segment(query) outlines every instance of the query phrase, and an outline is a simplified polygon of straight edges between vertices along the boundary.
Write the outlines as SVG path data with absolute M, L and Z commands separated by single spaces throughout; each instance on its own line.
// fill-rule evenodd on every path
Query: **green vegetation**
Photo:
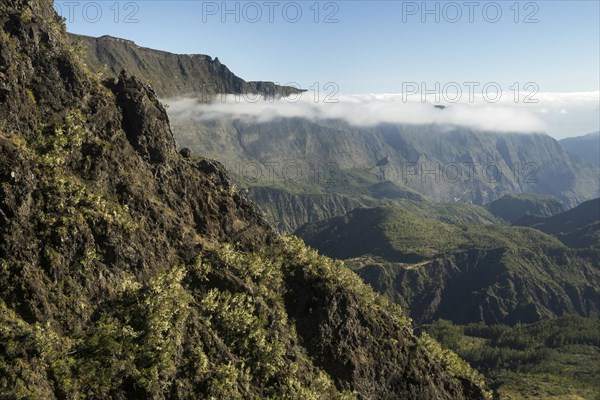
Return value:
M 494 215 L 510 223 L 514 223 L 522 217 L 526 215 L 551 216 L 565 210 L 562 202 L 554 197 L 535 194 L 508 194 L 486 205 L 486 208 Z
M 4 396 L 15 397 L 52 398 L 54 392 L 68 398 L 78 394 L 84 398 L 124 398 L 133 394 L 147 398 L 156 398 L 167 392 L 178 398 L 217 398 L 238 399 L 255 398 L 270 399 L 293 398 L 312 399 L 355 398 L 349 392 L 339 393 L 329 374 L 315 366 L 306 350 L 295 344 L 300 341 L 293 320 L 285 309 L 286 281 L 301 273 L 305 278 L 322 282 L 327 293 L 349 293 L 364 318 L 375 323 L 381 319 L 389 330 L 398 333 L 382 339 L 390 342 L 360 355 L 360 363 L 388 363 L 382 349 L 399 346 L 411 329 L 410 322 L 397 307 L 378 296 L 347 269 L 308 250 L 297 239 L 287 238 L 283 247 L 274 247 L 259 253 L 245 254 L 237 251 L 230 245 L 207 251 L 190 266 L 179 266 L 158 274 L 145 283 L 125 274 L 118 285 L 116 300 L 99 304 L 90 325 L 73 335 L 65 335 L 50 324 L 26 322 L 0 302 L 0 341 L 4 350 L 0 358 L 0 370 L 3 376 L 0 389 Z M 464 362 L 423 335 L 418 344 L 454 376 L 467 379 L 484 388 L 482 378 Z M 350 352 L 340 353 L 345 357 L 356 357 Z M 334 341 L 323 346 L 339 346 Z
M 241 399 L 258 396 L 262 398 L 299 398 L 316 399 L 330 392 L 331 399 L 339 397 L 328 375 L 313 367 L 306 354 L 292 344 L 299 341 L 286 315 L 281 298 L 281 268 L 259 254 L 246 256 L 227 246 L 208 254 L 193 269 L 177 267 L 155 276 L 144 285 L 126 276 L 121 282 L 117 299 L 101 306 L 93 325 L 74 337 L 61 336 L 51 325 L 27 324 L 1 303 L 1 342 L 6 350 L 0 360 L 0 369 L 3 373 L 2 392 L 6 395 L 21 397 L 52 398 L 51 394 L 42 395 L 49 388 L 69 398 L 78 393 L 86 397 L 121 398 L 132 388 L 120 387 L 125 382 L 134 386 L 137 394 L 146 398 L 155 398 L 161 393 L 173 393 L 179 398 L 195 397 Z M 211 287 L 211 282 L 218 282 L 239 272 L 246 289 L 237 292 Z M 39 354 L 34 360 L 27 361 L 25 351 Z M 191 289 L 190 282 L 206 282 Z
M 596 305 L 589 301 L 600 294 L 600 274 L 597 267 L 600 256 L 597 249 L 571 249 L 554 237 L 530 228 L 489 224 L 451 224 L 420 216 L 399 206 L 356 209 L 342 217 L 337 217 L 303 226 L 296 233 L 310 246 L 329 256 L 346 260 L 348 265 L 376 290 L 409 310 L 412 318 L 421 323 L 443 318 L 462 323 L 474 322 L 503 323 L 533 322 L 563 314 L 596 315 Z
M 117 81 L 100 82 L 77 58 L 76 52 L 65 47 L 51 3 L 34 3 L 32 20 L 19 19 L 21 2 L 0 2 L 0 26 L 12 28 L 10 41 L 1 36 L 3 70 L 10 90 L 0 104 L 0 256 L 0 398 L 85 399 L 171 398 L 244 399 L 339 399 L 425 396 L 434 399 L 482 399 L 490 395 L 481 381 L 468 380 L 476 373 L 445 364 L 419 342 L 401 308 L 375 293 L 347 268 L 306 248 L 298 239 L 278 237 L 228 179 L 220 164 L 178 156 L 166 114 L 151 90 L 138 79 L 122 74 Z M 48 31 L 61 35 L 55 40 L 39 40 Z M 14 65 L 32 65 L 31 71 L 17 71 Z M 29 93 L 40 94 L 35 105 Z
M 531 227 L 543 232 L 550 234 L 556 237 L 566 245 L 573 248 L 581 248 L 596 249 L 600 248 L 600 198 L 584 202 L 574 208 L 552 216 L 546 217 L 526 216 L 517 221 L 515 225 Z
M 413 190 L 390 181 L 379 181 L 371 169 L 353 169 L 351 170 L 340 170 L 322 171 L 320 175 L 307 176 L 298 180 L 270 180 L 255 180 L 235 175 L 233 177 L 239 187 L 243 187 L 249 198 L 256 202 L 266 215 L 267 219 L 283 233 L 291 233 L 307 222 L 314 222 L 336 216 L 341 216 L 358 207 L 373 207 L 383 205 L 391 205 L 398 206 L 420 216 L 448 223 L 465 223 L 480 224 L 501 223 L 503 222 L 481 206 L 457 202 L 449 203 L 438 203 L 425 201 L 424 197 Z
M 413 203 L 404 202 L 399 205 L 354 210 L 343 217 L 337 217 L 307 225 L 298 230 L 297 234 L 311 244 L 318 248 L 322 240 L 336 242 L 337 253 L 328 255 L 344 258 L 356 257 L 368 254 L 393 259 L 408 254 L 413 254 L 423 259 L 450 254 L 474 248 L 483 249 L 540 247 L 544 249 L 565 247 L 554 238 L 526 228 L 501 226 L 496 224 L 480 224 L 446 223 L 432 218 L 437 213 L 439 217 L 445 210 L 460 210 L 464 214 L 468 214 L 469 206 L 452 206 L 443 204 Z M 374 238 L 357 247 L 345 246 L 343 242 L 357 236 Z M 465 221 L 460 215 L 454 218 L 459 221 Z M 428 213 L 432 213 L 432 217 L 424 217 Z M 409 207 L 417 212 L 408 211 Z
M 165 109 L 143 81 L 125 74 L 104 82 L 86 68 L 80 56 L 82 47 L 68 47 L 63 24 L 50 2 L 34 0 L 0 2 L 0 60 L 4 87 L 0 109 L 0 294 L 0 398 L 85 399 L 128 398 L 289 399 L 411 398 L 439 400 L 491 399 L 481 375 L 426 334 L 415 336 L 409 316 L 396 304 L 375 292 L 342 263 L 319 255 L 296 239 L 277 235 L 229 180 L 220 164 L 178 156 Z M 525 271 L 540 277 L 547 286 L 535 286 L 526 295 L 570 284 L 575 298 L 583 281 L 595 291 L 596 277 L 585 260 L 553 238 L 526 228 L 506 228 L 497 232 L 485 225 L 455 226 L 441 221 L 449 205 L 416 205 L 423 200 L 413 191 L 385 182 L 368 182 L 369 168 L 354 170 L 347 180 L 370 184 L 346 184 L 349 195 L 386 201 L 407 200 L 415 212 L 379 207 L 374 232 L 386 247 L 378 254 L 416 257 L 424 260 L 405 269 L 421 273 L 428 262 L 448 262 L 441 267 L 454 271 L 465 248 L 474 243 L 488 251 L 501 249 L 502 268 L 494 278 Z M 181 74 L 208 92 L 252 90 L 256 85 L 245 83 L 208 58 L 185 57 L 201 65 L 178 64 Z M 465 206 L 455 220 L 475 223 L 494 220 L 483 211 Z M 511 281 L 492 279 L 487 300 L 501 300 Z M 146 51 L 126 42 L 137 68 L 146 69 L 137 53 Z M 363 223 L 373 217 L 370 210 L 360 210 Z M 566 266 L 560 272 L 553 269 L 557 258 Z M 556 343 L 570 343 L 571 336 L 555 338 Z M 428 212 L 433 219 L 422 222 L 419 216 Z M 582 272 L 578 279 L 570 279 L 574 269 Z M 109 47 L 121 42 L 106 38 Z M 371 246 L 364 236 L 355 238 Z M 532 299 L 519 297 L 520 305 Z M 436 275 L 449 276 L 447 269 Z
M 595 317 L 594 299 L 600 291 L 600 278 L 597 267 L 600 255 L 594 248 L 582 250 L 568 248 L 555 237 L 542 233 L 535 229 L 495 224 L 469 224 L 440 222 L 418 211 L 410 212 L 405 205 L 354 210 L 346 215 L 305 226 L 297 232 L 310 245 L 329 255 L 347 259 L 347 264 L 375 289 L 409 310 L 412 317 L 420 323 L 436 322 L 421 328 L 442 344 L 443 349 L 429 343 L 427 334 L 423 333 L 420 340 L 445 366 L 459 372 L 465 360 L 489 379 L 499 399 L 584 399 L 597 400 L 600 396 L 598 360 L 600 356 L 600 321 L 581 317 L 588 316 Z M 583 204 L 577 209 L 542 220 L 542 229 L 561 225 L 554 221 L 568 221 L 579 235 L 583 231 L 589 236 L 598 235 L 598 226 L 590 209 L 595 206 L 596 201 Z M 556 316 L 576 312 L 583 316 Z M 542 321 L 524 326 L 518 322 Z M 438 318 L 453 320 L 465 325 L 459 325 Z M 497 325 L 499 321 L 517 325 Z M 591 308 L 580 307 L 591 301 Z M 565 242 L 566 235 L 557 235 Z
M 500 399 L 551 399 L 580 398 L 594 400 L 600 398 L 600 384 L 597 379 L 600 374 L 600 321 L 574 316 L 565 316 L 528 325 L 515 326 L 474 324 L 456 325 L 446 320 L 439 320 L 422 328 L 441 343 L 443 347 L 454 351 L 489 378 Z
M 422 218 L 427 218 L 446 223 L 455 225 L 480 224 L 484 225 L 493 224 L 503 224 L 502 220 L 498 219 L 483 207 L 472 204 L 457 202 L 438 202 L 422 201 L 418 202 L 404 199 L 399 199 L 394 203 L 402 208 L 415 214 Z
M 448 349 L 444 349 L 437 340 L 432 338 L 428 333 L 422 332 L 418 341 L 420 345 L 427 349 L 428 352 L 453 374 L 456 376 L 476 382 L 481 386 L 485 386 L 484 376 L 475 369 L 472 368 L 466 361 L 462 359 L 453 351 Z M 491 395 L 489 397 L 491 400 Z

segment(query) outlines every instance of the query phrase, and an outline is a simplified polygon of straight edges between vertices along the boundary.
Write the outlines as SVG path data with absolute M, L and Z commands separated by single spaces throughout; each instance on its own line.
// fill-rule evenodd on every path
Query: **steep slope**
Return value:
M 600 131 L 582 136 L 563 139 L 559 141 L 560 145 L 568 152 L 578 157 L 595 166 L 600 166 Z
M 494 215 L 512 224 L 525 215 L 531 215 L 545 217 L 554 215 L 564 211 L 563 203 L 557 199 L 550 196 L 545 196 L 529 194 L 521 195 L 506 195 L 486 205 L 486 208 Z
M 598 249 L 578 250 L 569 249 L 552 237 L 532 229 L 494 225 L 454 225 L 418 216 L 399 206 L 368 209 L 356 209 L 344 216 L 305 225 L 295 232 L 308 244 L 328 256 L 344 259 L 370 285 L 396 302 L 410 309 L 411 317 L 421 323 L 443 318 L 459 323 L 477 322 L 513 324 L 519 322 L 534 322 L 544 318 L 574 313 L 595 318 L 600 317 L 600 277 Z
M 487 396 L 480 377 L 456 356 L 434 351 L 435 342 L 415 336 L 400 309 L 368 289 L 344 266 L 318 256 L 294 240 L 279 238 L 260 216 L 255 208 L 232 186 L 224 169 L 216 162 L 186 158 L 177 154 L 166 112 L 149 87 L 124 72 L 117 79 L 101 82 L 84 68 L 78 56 L 68 44 L 61 19 L 55 14 L 51 0 L 11 0 L 0 3 L 0 167 L 0 398 L 141 398 L 145 399 L 188 398 L 246 399 L 257 398 L 365 398 L 480 399 Z
M 133 41 L 107 36 L 97 38 L 81 35 L 69 34 L 70 40 L 75 44 L 83 47 L 85 51 L 84 56 L 85 62 L 92 71 L 104 71 L 104 77 L 115 77 L 124 69 L 132 74 L 150 82 L 159 97 L 163 98 L 183 96 L 193 97 L 209 101 L 214 95 L 228 93 L 232 94 L 257 93 L 273 96 L 285 96 L 302 92 L 296 88 L 277 85 L 271 82 L 247 82 L 233 74 L 226 66 L 220 63 L 219 59 L 200 54 L 188 55 L 179 55 L 137 46 Z
M 352 198 L 335 193 L 301 194 L 292 193 L 284 189 L 260 186 L 248 188 L 248 198 L 260 205 L 265 212 L 265 216 L 280 232 L 291 233 L 300 226 L 308 222 L 313 222 L 344 214 L 357 207 L 367 205 Z
M 312 171 L 333 165 L 339 171 L 362 170 L 376 179 L 384 178 L 402 187 L 411 189 L 434 201 L 458 201 L 486 205 L 508 193 L 532 193 L 557 197 L 568 208 L 590 199 L 600 196 L 599 169 L 567 153 L 556 140 L 545 134 L 516 134 L 475 131 L 467 128 L 430 125 L 395 125 L 383 124 L 372 127 L 358 127 L 341 120 L 312 120 L 300 118 L 282 118 L 265 122 L 253 121 L 241 118 L 228 120 L 212 120 L 191 116 L 187 108 L 170 107 L 169 111 L 178 145 L 191 148 L 192 152 L 216 158 L 232 170 L 241 170 L 240 166 L 258 164 L 266 171 L 273 165 L 278 166 L 276 178 L 282 180 L 281 167 L 292 165 L 306 176 Z M 378 167 L 377 163 L 385 158 L 389 161 L 385 166 Z
M 585 202 L 570 210 L 549 217 L 529 216 L 525 216 L 519 219 L 514 225 L 531 227 L 555 236 L 568 246 L 576 248 L 582 248 L 593 247 L 600 248 L 600 199 L 596 199 Z

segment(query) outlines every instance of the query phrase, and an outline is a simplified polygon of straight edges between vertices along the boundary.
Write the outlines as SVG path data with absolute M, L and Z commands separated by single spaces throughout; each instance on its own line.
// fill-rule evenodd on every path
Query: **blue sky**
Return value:
M 536 1 L 458 2 L 356 1 L 259 1 L 255 2 L 189 1 L 62 1 L 56 1 L 57 9 L 67 18 L 68 31 L 95 36 L 107 34 L 130 39 L 143 46 L 179 53 L 200 53 L 216 56 L 236 74 L 247 80 L 269 80 L 284 84 L 292 81 L 303 87 L 335 81 L 341 93 L 399 93 L 406 82 L 426 83 L 427 88 L 435 88 L 435 83 L 495 82 L 507 93 L 516 81 L 521 88 L 528 82 L 534 82 L 541 92 L 587 92 L 600 90 L 600 1 Z M 297 17 L 298 8 L 303 14 Z

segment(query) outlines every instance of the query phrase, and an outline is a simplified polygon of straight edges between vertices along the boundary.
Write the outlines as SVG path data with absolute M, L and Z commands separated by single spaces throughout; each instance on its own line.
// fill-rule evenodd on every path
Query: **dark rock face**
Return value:
M 144 160 L 152 164 L 166 163 L 173 159 L 175 152 L 175 142 L 172 134 L 160 136 L 155 132 L 170 132 L 169 121 L 164 108 L 157 100 L 154 92 L 135 77 L 130 77 L 123 69 L 113 90 L 118 104 L 123 113 L 122 127 L 125 132 L 130 143 Z
M 176 156 L 175 144 L 166 113 L 150 89 L 135 78 L 122 73 L 117 82 L 107 85 L 114 95 L 114 101 L 106 88 L 89 78 L 72 54 L 61 32 L 60 21 L 47 2 L 14 1 L 3 6 L 5 32 L 1 48 L 5 86 L 12 89 L 0 105 L 0 129 L 2 144 L 3 185 L 0 206 L 2 220 L 0 246 L 4 258 L 16 258 L 21 263 L 35 264 L 44 261 L 44 254 L 53 239 L 61 242 L 58 251 L 66 250 L 63 265 L 74 262 L 86 246 L 98 248 L 107 262 L 107 272 L 117 266 L 144 274 L 178 264 L 192 255 L 200 237 L 235 242 L 243 248 L 256 249 L 277 237 L 250 203 L 237 194 L 224 191 L 227 173 L 219 166 L 212 175 L 205 175 L 199 167 Z M 106 222 L 117 217 L 100 217 L 98 221 L 61 221 L 62 206 L 55 210 L 54 203 L 65 193 L 55 193 L 56 181 L 64 182 L 66 194 L 93 190 L 86 187 L 90 181 L 101 208 L 108 214 L 122 214 L 121 218 L 141 221 L 154 227 L 130 232 L 122 225 Z M 52 316 L 57 306 L 50 299 L 33 292 L 27 294 L 13 286 L 3 288 L 4 299 L 15 307 L 28 309 L 26 314 L 35 319 Z M 98 294 L 110 291 L 111 279 L 107 279 L 104 285 L 97 285 L 90 290 Z M 42 220 L 41 213 L 53 213 L 58 221 L 50 225 Z M 33 287 L 40 284 L 24 276 L 21 285 Z M 32 14 L 31 19 L 23 23 L 23 13 Z M 147 257 L 150 250 L 156 257 Z
M 0 72 L 2 76 L 0 107 L 0 361 L 2 398 L 149 398 L 361 398 L 483 399 L 487 393 L 474 376 L 444 368 L 439 356 L 422 348 L 399 310 L 362 285 L 349 270 L 277 235 L 261 217 L 256 207 L 237 192 L 222 165 L 215 161 L 187 159 L 177 154 L 167 115 L 149 87 L 123 72 L 117 81 L 101 82 L 84 68 L 68 41 L 50 0 L 11 0 L 0 3 Z M 323 297 L 316 314 L 305 314 L 304 300 L 310 292 Z M 337 343 L 336 327 L 340 322 L 359 335 Z M 314 328 L 323 322 L 329 334 L 313 336 Z M 378 370 L 375 357 L 384 358 L 385 369 Z M 369 371 L 356 373 L 362 359 Z
M 315 354 L 315 363 L 323 368 L 344 387 L 357 390 L 367 398 L 383 399 L 396 398 L 390 393 L 403 393 L 403 398 L 418 399 L 433 399 L 480 398 L 479 390 L 468 381 L 464 384 L 444 383 L 440 379 L 444 374 L 432 360 L 414 343 L 408 346 L 396 346 L 391 342 L 374 340 L 369 326 L 378 326 L 378 332 L 384 337 L 394 338 L 397 334 L 397 323 L 392 319 L 376 322 L 369 313 L 356 307 L 356 293 L 348 292 L 333 293 L 327 290 L 326 280 L 307 272 L 295 275 L 285 299 L 289 312 L 297 321 L 297 328 L 311 354 Z M 405 330 L 401 335 L 409 334 Z M 368 353 L 373 357 L 364 357 Z
M 185 148 L 181 149 L 179 153 L 180 153 L 182 157 L 186 158 L 190 158 L 192 154 L 190 149 L 188 148 Z

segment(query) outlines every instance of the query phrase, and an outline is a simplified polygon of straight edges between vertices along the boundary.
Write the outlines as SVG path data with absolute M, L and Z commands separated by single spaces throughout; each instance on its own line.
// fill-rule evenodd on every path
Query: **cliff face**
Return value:
M 69 34 L 70 40 L 77 45 L 82 45 L 85 49 L 84 59 L 89 68 L 93 71 L 101 71 L 106 66 L 105 77 L 116 76 L 124 69 L 136 76 L 142 77 L 146 82 L 150 82 L 159 97 L 163 98 L 176 97 L 193 97 L 206 100 L 210 100 L 213 95 L 226 93 L 233 94 L 258 93 L 271 96 L 287 96 L 302 91 L 296 88 L 277 85 L 272 82 L 247 82 L 237 76 L 218 60 L 206 55 L 181 55 L 146 48 L 138 46 L 132 41 L 106 36 L 97 38 L 80 35 Z
M 432 125 L 394 125 L 384 124 L 372 127 L 357 127 L 340 120 L 312 120 L 301 118 L 283 118 L 265 122 L 248 121 L 243 119 L 225 121 L 198 120 L 172 110 L 171 117 L 178 144 L 191 148 L 193 153 L 216 157 L 233 170 L 235 166 L 256 163 L 263 165 L 294 165 L 302 171 L 310 171 L 323 165 L 334 165 L 339 173 L 351 170 L 367 170 L 374 178 L 381 177 L 382 169 L 386 179 L 402 187 L 414 190 L 430 200 L 450 202 L 459 201 L 482 205 L 493 201 L 507 194 L 522 193 L 533 193 L 557 197 L 568 209 L 582 202 L 599 196 L 598 168 L 566 153 L 556 140 L 545 134 L 532 134 L 483 132 L 461 127 L 448 128 Z M 385 158 L 388 163 L 380 169 L 375 165 Z
M 416 338 L 401 310 L 370 290 L 344 266 L 318 256 L 295 241 L 277 236 L 254 207 L 235 190 L 221 165 L 209 160 L 195 161 L 177 154 L 167 114 L 151 89 L 136 78 L 122 72 L 117 79 L 101 82 L 84 67 L 80 57 L 70 46 L 62 25 L 49 0 L 11 0 L 0 3 L 0 356 L 0 398 L 145 398 L 149 399 L 206 398 L 248 399 L 253 398 L 364 398 L 475 399 L 487 397 L 480 376 L 462 362 L 441 352 L 427 337 Z

